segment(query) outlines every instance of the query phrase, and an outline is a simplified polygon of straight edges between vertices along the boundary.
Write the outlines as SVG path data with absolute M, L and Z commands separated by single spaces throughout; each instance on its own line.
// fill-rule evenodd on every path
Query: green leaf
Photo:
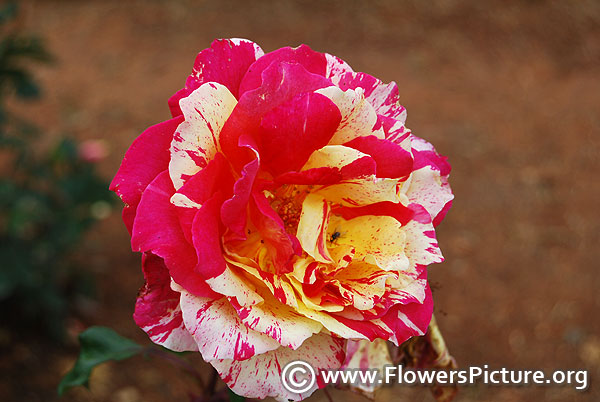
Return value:
M 87 329 L 79 335 L 79 340 L 81 347 L 80 354 L 73 368 L 63 378 L 58 387 L 58 394 L 61 395 L 70 388 L 83 385 L 87 386 L 93 368 L 102 363 L 112 360 L 120 361 L 131 357 L 143 351 L 143 347 L 131 340 L 121 336 L 111 329 L 105 327 L 95 326 Z
M 232 402 L 244 402 L 245 400 L 245 398 L 236 394 L 232 391 L 229 389 L 228 388 L 229 397 L 229 401 Z

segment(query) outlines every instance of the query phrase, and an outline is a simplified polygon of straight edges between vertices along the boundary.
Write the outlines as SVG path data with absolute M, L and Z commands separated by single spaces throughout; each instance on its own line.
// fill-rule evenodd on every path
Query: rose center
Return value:
M 296 235 L 302 209 L 302 203 L 309 191 L 305 186 L 283 185 L 274 192 L 274 198 L 271 205 L 274 210 L 281 218 L 283 220 L 285 229 L 288 234 Z

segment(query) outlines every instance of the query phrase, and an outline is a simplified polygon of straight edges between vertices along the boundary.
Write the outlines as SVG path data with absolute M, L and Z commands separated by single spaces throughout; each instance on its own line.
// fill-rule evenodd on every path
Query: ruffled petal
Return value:
M 313 152 L 308 160 L 302 168 L 300 172 L 287 172 L 275 178 L 275 183 L 288 184 L 325 185 L 336 184 L 348 180 L 375 175 L 376 171 L 376 165 L 375 160 L 368 155 L 351 148 L 340 145 L 328 145 Z
M 178 292 L 173 291 L 170 286 L 171 279 L 162 259 L 152 254 L 144 253 L 142 259 L 142 267 L 146 283 L 139 293 L 135 306 L 134 319 L 137 325 L 148 334 L 152 342 L 178 352 L 198 350 L 195 342 L 183 324 L 183 319 L 179 303 L 180 296 Z
M 309 46 L 303 44 L 295 48 L 286 47 L 281 48 L 266 54 L 250 66 L 240 85 L 240 96 L 246 92 L 254 90 L 264 84 L 265 79 L 264 72 L 273 64 L 287 63 L 300 65 L 310 73 L 325 76 L 327 71 L 327 60 L 324 54 L 312 50 Z
M 377 166 L 376 171 L 377 177 L 406 179 L 411 173 L 413 166 L 413 158 L 411 153 L 400 146 L 390 141 L 381 139 L 374 136 L 358 137 L 344 145 L 358 150 L 371 156 L 375 161 Z
M 390 339 L 394 344 L 399 345 L 411 337 L 424 335 L 431 320 L 433 312 L 433 300 L 428 283 L 425 289 L 426 296 L 422 303 L 397 304 L 390 309 L 385 316 L 381 318 L 381 321 L 391 328 L 394 334 Z
M 297 171 L 304 165 L 315 149 L 319 149 L 327 144 L 340 124 L 341 116 L 340 112 L 336 105 L 325 96 L 315 93 L 304 93 L 296 96 L 292 99 L 280 105 L 264 115 L 261 121 L 260 135 L 257 140 L 264 167 L 275 176 L 290 171 Z
M 204 360 L 210 362 L 222 359 L 244 360 L 279 348 L 281 345 L 270 337 L 259 332 L 249 329 L 241 320 L 227 298 L 215 299 L 195 296 L 183 290 L 181 294 L 181 308 L 185 325 L 195 341 Z
M 334 241 L 340 245 L 347 245 L 353 247 L 356 251 L 354 259 L 376 265 L 385 271 L 403 271 L 409 268 L 409 259 L 405 254 L 405 249 L 408 245 L 404 228 L 398 220 L 389 216 L 380 216 L 366 215 L 347 220 L 333 215 L 329 223 L 330 232 L 336 231 L 341 235 Z
M 386 340 L 377 339 L 372 342 L 365 340 L 353 341 L 355 340 L 348 340 L 346 348 L 346 359 L 341 369 L 355 370 L 359 370 L 363 371 L 376 369 L 383 373 L 386 365 L 391 365 L 392 363 Z M 359 391 L 371 394 L 382 385 L 373 383 L 361 384 L 350 384 L 351 389 L 357 388 Z
M 248 306 L 241 306 L 235 303 L 233 305 L 241 319 L 247 327 L 269 336 L 282 345 L 294 349 L 298 349 L 306 339 L 319 332 L 322 328 L 321 324 L 302 315 L 297 312 L 293 308 L 281 303 L 272 296 L 266 292 L 263 292 L 264 301 L 260 303 Z
M 249 66 L 264 54 L 261 48 L 253 42 L 243 39 L 220 39 L 212 42 L 211 47 L 204 50 L 197 55 L 192 73 L 187 79 L 185 87 L 174 95 L 169 100 L 169 106 L 173 116 L 181 115 L 180 100 L 186 97 L 203 84 L 209 82 L 215 82 L 226 86 L 233 95 L 237 98 L 239 93 L 239 85 Z
M 438 245 L 434 228 L 430 217 L 427 211 L 422 207 L 416 204 L 410 204 L 409 208 L 413 209 L 414 213 L 414 217 L 403 229 L 406 236 L 406 247 L 404 251 L 410 262 L 410 267 L 406 273 L 411 274 L 418 272 L 420 267 L 424 267 L 433 263 L 438 263 L 443 261 L 444 259 Z
M 262 84 L 254 89 L 243 94 L 240 98 L 238 105 L 223 128 L 220 141 L 222 148 L 234 165 L 239 168 L 247 161 L 248 155 L 246 150 L 240 148 L 240 136 L 245 135 L 256 138 L 260 136 L 259 132 L 261 119 L 267 112 L 289 101 L 299 94 L 311 92 L 331 85 L 330 81 L 321 75 L 310 73 L 302 64 L 291 64 L 287 62 L 274 62 L 262 71 Z
M 171 159 L 169 165 L 169 172 L 175 188 L 179 189 L 188 178 L 205 168 L 220 150 L 219 137 L 222 128 L 238 101 L 225 86 L 215 83 L 205 83 L 180 102 L 185 119 L 178 128 L 171 144 Z
M 301 394 L 292 393 L 283 386 L 281 379 L 282 370 L 289 363 L 296 360 L 301 360 L 309 364 L 317 373 L 322 370 L 337 369 L 343 363 L 345 355 L 344 351 L 345 341 L 325 334 L 318 334 L 309 338 L 296 350 L 284 347 L 275 350 L 243 361 L 222 360 L 210 362 L 234 393 L 245 397 L 262 399 L 268 397 L 273 397 L 279 401 L 286 401 L 290 400 L 297 401 L 308 398 L 320 385 L 318 380 L 312 388 Z
M 382 202 L 389 202 L 396 203 L 400 202 L 396 189 L 398 184 L 398 180 L 371 177 L 343 181 L 342 183 L 324 186 L 316 190 L 316 191 L 329 201 L 344 206 L 356 207 Z
M 406 110 L 399 102 L 399 95 L 398 88 L 395 82 L 385 84 L 380 80 L 368 74 L 360 72 L 351 72 L 343 75 L 340 79 L 338 85 L 343 90 L 361 88 L 364 90 L 367 101 L 373 106 L 377 113 L 400 121 L 404 123 L 406 119 Z
M 110 185 L 110 190 L 116 192 L 125 204 L 123 211 L 123 219 L 128 230 L 131 234 L 136 211 L 143 192 L 156 176 L 167 168 L 170 160 L 169 148 L 175 132 L 179 124 L 183 121 L 183 117 L 177 117 L 150 127 L 137 137 L 126 153 L 117 172 Z
M 402 187 L 401 192 L 407 195 L 410 201 L 422 205 L 428 211 L 436 226 L 440 223 L 451 206 L 454 196 L 450 187 L 448 180 L 451 168 L 446 158 L 438 154 L 432 145 L 423 139 L 411 135 L 412 152 L 414 156 L 414 170 L 409 179 Z
M 228 264 L 223 272 L 217 276 L 206 280 L 207 284 L 216 292 L 225 296 L 228 296 L 234 305 L 243 306 L 253 306 L 263 302 L 264 300 L 257 292 L 257 288 L 254 284 L 248 277 L 243 270 Z
M 176 209 L 170 202 L 170 199 L 175 192 L 167 171 L 163 171 L 148 186 L 141 199 L 133 227 L 131 242 L 133 251 L 150 252 L 163 258 L 172 278 L 177 283 L 193 294 L 212 297 L 216 294 L 210 289 L 202 278 L 195 273 L 194 269 L 197 263 L 196 253 L 192 245 L 188 243 L 181 229 Z
M 329 98 L 339 109 L 341 113 L 341 121 L 334 135 L 329 142 L 330 145 L 339 145 L 350 141 L 357 137 L 373 135 L 379 138 L 384 138 L 384 131 L 380 128 L 376 129 L 377 119 L 377 114 L 373 107 L 366 101 L 362 89 L 354 90 L 351 89 L 344 91 L 335 86 L 330 86 L 325 88 L 319 89 L 316 92 Z

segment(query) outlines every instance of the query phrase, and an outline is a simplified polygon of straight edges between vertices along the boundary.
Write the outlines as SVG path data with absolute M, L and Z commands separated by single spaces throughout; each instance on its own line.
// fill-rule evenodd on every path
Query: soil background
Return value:
M 35 71 L 46 91 L 41 102 L 16 106 L 51 135 L 67 132 L 81 139 L 106 139 L 111 154 L 99 164 L 106 180 L 112 178 L 128 145 L 147 127 L 170 117 L 166 99 L 183 85 L 196 55 L 216 38 L 243 37 L 259 43 L 265 51 L 303 43 L 343 58 L 355 69 L 398 84 L 402 102 L 408 109 L 407 125 L 417 135 L 431 141 L 452 163 L 451 183 L 456 197 L 453 207 L 438 230 L 438 239 L 447 261 L 428 269 L 435 288 L 436 316 L 451 351 L 460 366 L 484 365 L 521 369 L 588 369 L 592 385 L 583 393 L 570 386 L 528 387 L 469 386 L 461 389 L 456 401 L 600 401 L 600 274 L 600 185 L 598 180 L 600 132 L 600 1 L 572 1 L 514 0 L 492 1 L 287 1 L 64 1 L 23 1 L 22 30 L 42 35 L 58 62 Z M 91 231 L 77 253 L 98 281 L 98 298 L 84 303 L 69 323 L 72 336 L 88 325 L 107 325 L 144 344 L 149 342 L 131 319 L 137 289 L 143 284 L 138 255 L 130 251 L 128 234 L 120 219 L 120 207 Z M 75 341 L 60 346 L 39 335 L 5 328 L 0 335 L 4 353 L 0 358 L 0 401 L 58 401 L 54 387 L 78 355 Z M 93 374 L 90 389 L 71 390 L 61 401 L 185 401 L 195 389 L 193 381 L 166 363 L 140 358 L 103 365 Z M 425 387 L 383 388 L 376 400 L 434 401 Z M 333 400 L 358 401 L 362 397 L 332 390 Z M 197 357 L 192 359 L 201 370 L 209 371 Z M 327 400 L 320 391 L 311 400 Z

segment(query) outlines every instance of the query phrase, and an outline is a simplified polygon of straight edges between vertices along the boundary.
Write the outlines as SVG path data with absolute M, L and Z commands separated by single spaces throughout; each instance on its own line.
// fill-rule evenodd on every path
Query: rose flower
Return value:
M 368 74 L 355 72 L 342 60 L 329 54 L 316 52 L 304 45 L 295 48 L 285 47 L 267 54 L 247 39 L 215 40 L 211 47 L 199 53 L 184 87 L 168 100 L 173 118 L 145 130 L 127 152 L 110 188 L 124 200 L 123 219 L 130 233 L 133 250 L 143 252 L 142 265 L 146 283 L 137 300 L 134 319 L 155 343 L 176 351 L 199 351 L 236 394 L 255 398 L 302 399 L 310 395 L 320 384 L 301 394 L 290 393 L 281 385 L 280 372 L 287 362 L 301 359 L 318 370 L 339 368 L 346 362 L 346 342 L 388 340 L 397 345 L 426 331 L 432 315 L 432 299 L 425 266 L 443 261 L 433 228 L 442 220 L 453 198 L 447 179 L 451 167 L 428 142 L 413 135 L 405 126 L 406 111 L 400 104 L 396 83 L 385 84 Z

